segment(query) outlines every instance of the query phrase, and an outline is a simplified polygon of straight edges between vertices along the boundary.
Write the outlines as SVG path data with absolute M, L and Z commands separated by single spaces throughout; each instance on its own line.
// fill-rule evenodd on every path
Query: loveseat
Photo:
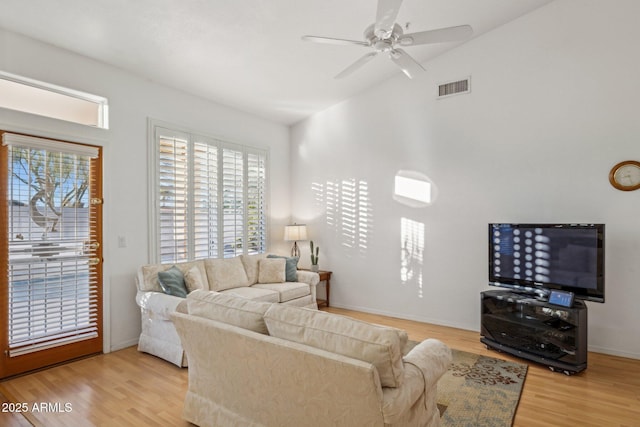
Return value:
M 207 259 L 174 264 L 181 273 L 189 293 L 197 289 L 232 294 L 248 299 L 271 303 L 276 303 L 316 309 L 316 286 L 319 281 L 318 273 L 306 271 L 297 271 L 295 259 L 262 254 L 257 255 L 242 255 L 233 258 L 219 259 Z M 173 268 L 173 264 L 152 264 L 142 266 L 138 269 L 136 280 L 137 290 L 136 301 L 141 310 L 142 329 L 137 350 L 155 355 L 179 366 L 187 366 L 188 362 L 180 341 L 170 317 L 183 298 L 165 293 L 158 278 L 159 272 L 166 272 Z
M 436 403 L 437 382 L 451 363 L 451 350 L 439 340 L 428 339 L 420 343 L 403 356 L 408 334 L 398 329 L 371 324 L 335 314 L 287 305 L 253 301 L 219 293 L 196 291 L 191 293 L 171 316 L 175 324 L 189 360 L 188 387 L 184 403 L 183 418 L 199 426 L 277 427 L 319 426 L 371 427 L 376 426 L 440 426 L 440 418 Z

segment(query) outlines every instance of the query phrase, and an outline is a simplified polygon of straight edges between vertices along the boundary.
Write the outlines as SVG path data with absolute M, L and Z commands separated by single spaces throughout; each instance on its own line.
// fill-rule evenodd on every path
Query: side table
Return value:
M 322 306 L 330 307 L 330 282 L 332 271 L 320 270 L 316 272 L 319 274 L 319 278 L 320 282 L 324 281 L 326 286 L 326 299 L 317 299 L 317 303 L 319 308 Z M 301 270 L 310 271 L 309 269 L 299 269 Z

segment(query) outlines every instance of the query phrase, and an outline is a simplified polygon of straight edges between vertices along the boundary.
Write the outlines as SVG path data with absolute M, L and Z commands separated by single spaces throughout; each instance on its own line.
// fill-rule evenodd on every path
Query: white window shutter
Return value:
M 235 145 L 185 132 L 168 130 L 157 126 L 154 133 L 157 150 L 155 158 L 156 176 L 154 180 L 157 194 L 157 201 L 154 205 L 156 222 L 152 232 L 157 242 L 157 259 L 163 263 L 168 263 L 206 258 L 221 258 L 265 252 L 267 247 L 267 151 Z
M 160 135 L 158 149 L 158 196 L 159 210 L 158 239 L 161 262 L 174 262 L 185 261 L 189 259 L 188 246 L 188 218 L 189 214 L 187 197 L 188 193 L 188 166 L 187 139 L 182 137 Z
M 218 216 L 219 209 L 218 160 L 218 146 L 198 142 L 194 144 L 193 179 L 193 203 L 194 259 L 209 258 L 215 258 L 219 257 Z
M 263 153 L 253 153 L 249 152 L 247 156 L 247 207 L 246 211 L 247 221 L 247 250 L 249 254 L 254 254 L 266 252 L 266 243 L 267 239 L 266 230 L 266 155 Z
M 223 220 L 223 233 L 224 257 L 232 257 L 243 253 L 244 243 L 244 190 L 243 155 L 242 151 L 225 148 L 222 151 L 223 155 L 222 186 Z

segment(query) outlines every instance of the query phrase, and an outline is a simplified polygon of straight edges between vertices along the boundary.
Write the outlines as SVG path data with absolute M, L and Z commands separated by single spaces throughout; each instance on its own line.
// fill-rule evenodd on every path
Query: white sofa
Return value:
M 220 259 L 208 259 L 175 264 L 183 272 L 189 291 L 200 289 L 237 295 L 248 299 L 272 303 L 277 303 L 317 309 L 316 296 L 316 286 L 319 281 L 318 273 L 304 271 L 297 271 L 297 281 L 285 281 L 274 283 L 261 283 L 260 277 L 261 267 L 266 265 L 266 254 L 259 255 L 242 255 L 234 258 Z M 158 280 L 158 272 L 169 270 L 174 264 L 151 264 L 142 266 L 138 270 L 136 279 L 137 289 L 136 301 L 141 310 L 142 329 L 137 350 L 155 355 L 179 366 L 188 366 L 187 358 L 170 317 L 183 298 L 165 294 Z
M 424 340 L 403 357 L 408 335 L 398 329 L 375 325 L 330 313 L 290 306 L 253 301 L 216 293 L 197 291 L 191 293 L 172 316 L 189 360 L 189 380 L 182 418 L 201 427 L 223 426 L 334 427 L 410 426 L 435 427 L 441 424 L 436 402 L 438 380 L 447 370 L 451 362 L 451 350 L 440 341 L 432 339 Z

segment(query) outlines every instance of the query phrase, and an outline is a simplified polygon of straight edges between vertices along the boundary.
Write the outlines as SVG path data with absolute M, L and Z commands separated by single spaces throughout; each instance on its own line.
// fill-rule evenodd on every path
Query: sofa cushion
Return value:
M 308 284 L 296 282 L 285 282 L 283 283 L 277 283 L 257 284 L 252 286 L 252 288 L 271 290 L 278 293 L 278 302 L 284 302 L 310 295 L 310 288 Z
M 250 286 L 258 282 L 258 264 L 260 260 L 266 257 L 266 254 L 262 254 L 244 255 L 240 255 L 240 258 L 245 270 Z
M 266 258 L 280 258 L 285 259 L 286 263 L 286 281 L 293 282 L 297 281 L 297 268 L 299 257 L 287 257 L 269 254 Z
M 184 275 L 184 279 L 186 287 L 188 292 L 192 292 L 195 290 L 199 289 L 208 290 L 208 284 L 204 278 L 203 279 L 200 269 L 196 266 L 192 266 Z
M 158 273 L 158 280 L 163 292 L 166 294 L 184 298 L 187 296 L 187 289 L 182 271 L 175 266 L 173 266 L 167 270 Z
M 264 334 L 268 333 L 265 322 L 263 318 L 264 314 L 271 305 L 270 303 L 255 301 L 239 297 L 229 294 L 200 290 L 196 290 L 188 295 L 187 300 L 189 314 L 214 320 L 247 329 Z
M 272 259 L 266 258 L 259 261 L 259 266 L 258 283 L 264 284 L 265 283 L 281 283 L 285 282 L 285 267 L 286 261 L 283 259 Z
M 397 387 L 401 385 L 404 377 L 404 369 L 400 344 L 400 338 L 397 330 L 375 325 L 335 314 L 278 304 L 273 304 L 267 311 L 264 317 L 270 335 L 329 351 L 373 364 L 377 370 L 383 387 Z
M 223 259 L 206 259 L 204 263 L 209 285 L 209 289 L 215 291 L 220 291 L 233 288 L 248 286 L 249 281 L 240 257 Z
M 275 303 L 279 302 L 279 296 L 278 292 L 272 290 L 255 288 L 254 286 L 250 287 L 246 287 L 234 288 L 222 291 L 220 292 L 227 294 L 245 298 L 257 301 L 267 302 L 271 303 Z
M 280 303 L 298 307 L 303 307 L 316 310 L 318 309 L 316 299 L 310 294 L 303 297 L 287 301 L 283 301 Z

